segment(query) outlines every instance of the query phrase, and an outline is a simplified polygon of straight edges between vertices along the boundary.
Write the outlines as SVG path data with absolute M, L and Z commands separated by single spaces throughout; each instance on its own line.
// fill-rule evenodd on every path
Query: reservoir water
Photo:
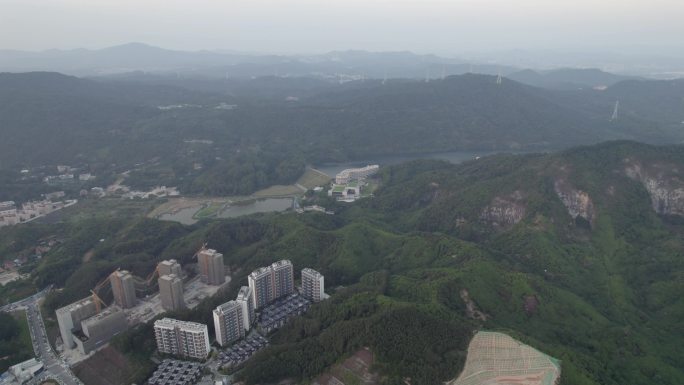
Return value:
M 282 211 L 286 210 L 292 207 L 293 203 L 293 198 L 261 198 L 259 199 L 251 199 L 246 201 L 236 202 L 230 205 L 218 213 L 215 217 L 222 218 L 231 218 L 258 213 Z M 184 208 L 172 213 L 166 213 L 160 216 L 159 219 L 179 222 L 187 225 L 196 223 L 197 219 L 194 217 L 197 212 L 202 209 L 201 205 Z
M 363 167 L 367 165 L 377 164 L 381 166 L 393 165 L 417 159 L 435 159 L 444 160 L 455 164 L 481 157 L 502 153 L 514 153 L 510 151 L 454 151 L 452 152 L 445 152 L 421 154 L 415 154 L 391 156 L 384 156 L 372 158 L 365 160 L 340 163 L 330 163 L 313 166 L 318 170 L 323 172 L 332 177 L 344 169 L 350 168 Z

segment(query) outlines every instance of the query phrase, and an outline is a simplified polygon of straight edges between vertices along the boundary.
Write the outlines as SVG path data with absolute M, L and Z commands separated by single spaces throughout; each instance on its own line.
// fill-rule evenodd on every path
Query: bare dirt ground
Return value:
M 370 369 L 374 362 L 374 355 L 367 347 L 360 350 L 340 364 L 334 366 L 327 372 L 321 375 L 312 382 L 312 385 L 372 385 L 379 384 L 381 379 L 379 375 Z
M 85 384 L 118 385 L 129 384 L 129 380 L 132 376 L 131 370 L 132 366 L 128 359 L 112 347 L 106 347 L 91 357 L 72 368 L 76 376 Z

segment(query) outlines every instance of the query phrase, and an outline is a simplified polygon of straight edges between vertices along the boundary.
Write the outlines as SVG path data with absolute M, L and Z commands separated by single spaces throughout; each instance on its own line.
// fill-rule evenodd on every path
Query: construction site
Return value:
M 506 334 L 494 332 L 480 332 L 475 335 L 469 345 L 467 359 L 462 373 L 458 378 L 448 383 L 448 385 L 558 385 L 561 372 L 560 361 L 514 339 Z
M 214 295 L 231 281 L 226 274 L 222 255 L 204 245 L 194 256 L 199 263 L 182 267 L 175 259 L 160 262 L 146 278 L 137 277 L 126 270 L 117 269 L 101 280 L 90 292 L 90 296 L 56 310 L 60 332 L 61 342 L 57 344 L 65 360 L 71 365 L 86 359 L 102 347 L 114 336 L 139 323 L 149 322 L 155 317 L 165 312 L 194 308 L 205 299 Z

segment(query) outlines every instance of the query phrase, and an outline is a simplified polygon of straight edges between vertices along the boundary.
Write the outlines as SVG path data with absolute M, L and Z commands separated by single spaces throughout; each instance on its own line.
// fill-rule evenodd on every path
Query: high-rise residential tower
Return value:
M 225 269 L 223 259 L 223 255 L 212 249 L 203 249 L 197 254 L 200 278 L 205 283 L 212 285 L 222 285 L 225 281 Z
M 244 337 L 246 332 L 244 326 L 242 307 L 237 301 L 229 301 L 217 307 L 213 312 L 214 323 L 216 339 L 219 344 L 224 347 Z
M 168 274 L 166 275 L 162 275 L 158 280 L 159 290 L 162 306 L 165 310 L 174 311 L 183 309 L 185 306 L 183 294 L 183 282 L 179 277 L 174 274 Z
M 252 272 L 248 277 L 248 283 L 252 296 L 255 309 L 261 308 L 271 302 L 274 297 L 274 293 L 272 271 L 269 267 L 262 267 Z
M 318 272 L 312 269 L 308 268 L 304 268 L 301 272 L 302 294 L 304 297 L 314 302 L 318 302 L 322 300 L 325 296 L 324 291 L 324 276 Z
M 294 293 L 294 276 L 292 263 L 288 260 L 282 260 L 272 264 L 271 268 L 273 272 L 274 288 L 274 299 L 276 299 Z
M 261 308 L 278 298 L 285 296 L 294 292 L 294 279 L 292 263 L 288 260 L 282 260 L 271 264 L 270 266 L 260 268 L 252 272 L 248 277 L 248 283 L 253 300 L 255 309 Z
M 158 274 L 160 277 L 166 275 L 175 274 L 178 278 L 182 278 L 182 270 L 181 265 L 174 259 L 169 260 L 164 260 L 158 264 Z
M 254 309 L 255 311 L 254 300 L 252 295 L 251 290 L 248 286 L 242 286 L 237 296 L 236 301 L 242 307 L 243 319 L 243 324 L 245 331 L 249 331 L 253 322 L 254 322 L 255 318 Z
M 136 297 L 134 280 L 132 275 L 127 270 L 119 270 L 121 271 L 116 271 L 110 275 L 110 282 L 115 302 L 119 306 L 124 309 L 134 307 L 136 303 Z
M 203 324 L 178 320 L 167 318 L 155 321 L 154 326 L 157 347 L 160 353 L 164 353 L 199 359 L 205 359 L 210 351 L 210 347 L 207 326 Z

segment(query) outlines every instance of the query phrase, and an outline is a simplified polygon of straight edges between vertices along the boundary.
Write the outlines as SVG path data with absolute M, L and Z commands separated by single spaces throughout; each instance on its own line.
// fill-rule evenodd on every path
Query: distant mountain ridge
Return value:
M 0 71 L 16 72 L 37 71 L 55 71 L 78 76 L 95 76 L 140 71 L 159 73 L 175 72 L 214 77 L 246 77 L 275 75 L 324 77 L 345 80 L 366 77 L 381 78 L 385 76 L 411 78 L 430 76 L 437 79 L 443 71 L 449 74 L 466 73 L 472 67 L 482 73 L 513 72 L 513 67 L 485 64 L 469 65 L 458 59 L 452 59 L 431 55 L 420 55 L 406 51 L 400 52 L 372 52 L 356 50 L 336 51 L 318 55 L 292 55 L 250 54 L 225 51 L 182 51 L 165 49 L 141 43 L 129 43 L 102 49 L 49 50 L 38 52 L 29 52 L 13 50 L 0 50 Z
M 583 69 L 564 68 L 562 69 L 543 71 L 525 70 L 508 74 L 507 77 L 522 83 L 542 88 L 561 89 L 566 89 L 570 90 L 586 88 L 604 88 L 625 80 L 635 79 L 635 77 L 617 75 L 593 68 Z

